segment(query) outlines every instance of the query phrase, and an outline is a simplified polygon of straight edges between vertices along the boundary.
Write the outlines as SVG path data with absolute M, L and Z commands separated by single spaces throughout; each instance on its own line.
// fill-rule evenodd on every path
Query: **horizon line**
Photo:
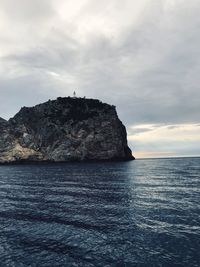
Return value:
M 181 158 L 179 159 L 184 158 L 200 158 L 200 154 L 199 156 L 177 156 L 163 157 L 141 157 L 139 158 L 135 157 L 136 160 L 153 159 L 173 159 L 174 158 L 178 159 Z

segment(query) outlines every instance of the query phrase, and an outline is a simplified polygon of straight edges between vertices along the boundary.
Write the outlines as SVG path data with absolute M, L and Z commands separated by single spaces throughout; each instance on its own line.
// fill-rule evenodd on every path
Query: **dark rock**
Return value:
M 27 161 L 50 161 L 54 162 L 102 160 L 130 160 L 134 159 L 130 150 L 127 144 L 127 140 L 126 129 L 118 117 L 114 106 L 106 104 L 94 99 L 76 98 L 66 97 L 51 101 L 28 108 L 24 107 L 12 118 L 8 121 L 0 118 L 0 163 Z

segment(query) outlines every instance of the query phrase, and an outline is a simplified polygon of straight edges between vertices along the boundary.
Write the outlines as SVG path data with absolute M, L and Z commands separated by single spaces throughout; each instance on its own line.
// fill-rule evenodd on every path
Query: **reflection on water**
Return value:
M 41 165 L 5 166 L 0 166 L 0 266 L 153 266 L 200 266 L 200 176 L 200 158 L 192 159 L 138 160 L 133 162 L 109 163 Z

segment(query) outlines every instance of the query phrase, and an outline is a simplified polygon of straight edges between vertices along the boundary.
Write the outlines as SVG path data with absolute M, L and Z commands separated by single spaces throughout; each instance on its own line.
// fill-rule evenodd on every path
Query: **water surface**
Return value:
M 169 159 L 137 160 L 132 162 L 112 163 L 63 164 L 53 165 L 28 165 L 0 166 L 0 266 L 4 267 L 11 266 L 21 267 L 28 266 L 79 266 L 100 266 L 104 267 L 115 266 L 187 266 L 200 266 L 200 158 L 186 158 L 184 159 Z

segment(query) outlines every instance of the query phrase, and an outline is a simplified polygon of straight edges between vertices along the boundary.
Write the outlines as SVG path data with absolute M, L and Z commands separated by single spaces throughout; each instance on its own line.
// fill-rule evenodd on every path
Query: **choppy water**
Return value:
M 182 159 L 138 160 L 133 162 L 115 163 L 72 164 L 46 165 L 0 166 L 0 266 L 14 266 L 18 267 L 25 266 L 79 266 L 100 266 L 104 267 L 111 266 L 193 266 L 200 266 L 200 158 Z

